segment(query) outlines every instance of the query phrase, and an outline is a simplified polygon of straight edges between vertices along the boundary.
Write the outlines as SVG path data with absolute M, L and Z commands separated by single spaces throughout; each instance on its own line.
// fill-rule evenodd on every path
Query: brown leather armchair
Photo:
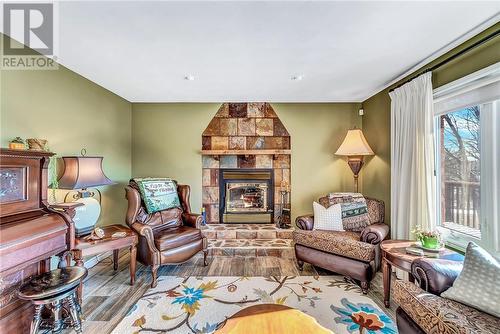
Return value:
M 329 231 L 313 230 L 315 218 L 311 215 L 299 216 L 296 220 L 297 229 L 293 233 L 295 252 L 299 268 L 301 271 L 305 262 L 347 276 L 360 282 L 363 293 L 368 293 L 369 284 L 373 277 L 375 272 L 379 269 L 381 260 L 380 249 L 380 242 L 384 240 L 389 232 L 389 228 L 384 222 L 385 206 L 383 201 L 370 198 L 366 198 L 370 219 L 372 223 L 361 232 L 338 231 Z M 328 196 L 319 199 L 319 203 L 328 207 Z
M 207 266 L 207 240 L 202 234 L 200 228 L 202 220 L 201 215 L 191 213 L 189 198 L 190 194 L 190 185 L 178 185 L 177 189 L 182 208 L 174 208 L 154 213 L 148 214 L 140 195 L 137 184 L 131 180 L 129 184 L 125 189 L 128 206 L 126 218 L 127 225 L 139 235 L 137 250 L 138 261 L 152 267 L 152 287 L 157 286 L 157 272 L 160 265 L 181 263 L 187 261 L 200 251 L 204 252 L 204 265 Z

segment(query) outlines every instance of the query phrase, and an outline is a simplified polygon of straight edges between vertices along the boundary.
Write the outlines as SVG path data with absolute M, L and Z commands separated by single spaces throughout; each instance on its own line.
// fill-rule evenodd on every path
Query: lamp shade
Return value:
M 369 145 L 360 129 L 353 129 L 348 131 L 346 136 L 344 140 L 338 149 L 335 153 L 336 155 L 349 156 L 355 156 L 374 155 L 373 151 Z
M 61 177 L 58 181 L 58 188 L 63 189 L 82 189 L 99 186 L 114 184 L 114 182 L 105 175 L 102 169 L 102 163 L 103 157 L 71 156 L 73 157 L 62 157 L 65 166 L 63 175 Z

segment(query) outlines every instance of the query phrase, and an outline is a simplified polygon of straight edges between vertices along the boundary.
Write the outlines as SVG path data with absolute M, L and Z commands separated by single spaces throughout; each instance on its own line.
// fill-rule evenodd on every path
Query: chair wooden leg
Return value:
M 208 264 L 207 258 L 208 256 L 208 250 L 204 250 L 203 252 L 204 262 L 204 266 L 207 266 Z
M 361 283 L 361 287 L 363 294 L 367 295 L 369 288 L 369 284 L 370 286 L 369 282 L 363 281 Z
M 297 260 L 298 267 L 301 272 L 303 269 L 304 263 L 305 262 L 301 260 Z
M 137 254 L 136 246 L 134 245 L 130 247 L 130 274 L 131 278 L 130 282 L 132 286 L 133 285 L 135 284 L 136 272 L 136 252 Z
M 114 251 L 113 249 L 113 267 L 114 271 L 118 270 L 119 251 L 119 249 L 115 249 Z
M 157 285 L 157 272 L 159 268 L 159 265 L 153 265 L 152 268 L 152 279 L 151 288 L 155 288 Z

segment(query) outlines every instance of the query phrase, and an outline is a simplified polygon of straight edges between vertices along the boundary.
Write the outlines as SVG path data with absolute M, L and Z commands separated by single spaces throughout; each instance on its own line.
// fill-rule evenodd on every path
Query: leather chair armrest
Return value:
M 298 228 L 304 230 L 312 230 L 314 225 L 314 216 L 312 215 L 304 215 L 296 218 L 296 221 L 295 221 Z
M 184 212 L 182 215 L 183 221 L 185 225 L 195 228 L 199 229 L 201 228 L 202 220 L 202 216 L 199 214 L 190 213 Z
M 154 254 L 158 254 L 156 255 L 159 256 L 160 252 L 156 247 L 154 241 L 154 236 L 152 228 L 150 226 L 136 222 L 137 223 L 134 223 L 130 226 L 132 230 L 133 230 L 141 236 L 143 236 L 147 241 L 148 247 L 150 251 Z
M 389 226 L 385 224 L 381 223 L 378 223 L 367 226 L 362 232 L 361 235 L 361 241 L 372 244 L 378 244 L 384 240 L 388 234 L 389 230 Z
M 420 258 L 415 260 L 414 260 L 411 267 L 412 273 L 421 288 L 426 291 L 439 296 L 443 292 L 452 286 L 462 269 L 463 265 L 460 261 L 455 261 L 436 259 Z

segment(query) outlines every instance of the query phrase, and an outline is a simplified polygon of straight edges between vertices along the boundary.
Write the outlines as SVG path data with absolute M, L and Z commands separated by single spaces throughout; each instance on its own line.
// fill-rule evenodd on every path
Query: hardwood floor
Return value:
M 106 258 L 89 270 L 89 274 L 84 282 L 84 293 L 82 306 L 84 321 L 84 333 L 97 333 L 101 334 L 110 333 L 130 309 L 149 287 L 151 282 L 150 269 L 138 263 L 136 282 L 134 286 L 130 286 L 129 269 L 129 254 L 125 252 L 120 252 L 119 267 L 117 271 L 113 271 L 112 256 Z M 157 275 L 162 276 L 295 276 L 332 275 L 333 273 L 306 264 L 302 272 L 298 270 L 293 259 L 284 259 L 276 257 L 256 257 L 252 258 L 240 257 L 210 257 L 208 266 L 203 266 L 202 256 L 197 256 L 190 261 L 180 265 L 161 266 Z M 395 304 L 391 303 L 391 309 L 387 309 L 383 306 L 382 289 L 382 276 L 380 271 L 373 280 L 369 295 L 374 301 L 394 319 Z

